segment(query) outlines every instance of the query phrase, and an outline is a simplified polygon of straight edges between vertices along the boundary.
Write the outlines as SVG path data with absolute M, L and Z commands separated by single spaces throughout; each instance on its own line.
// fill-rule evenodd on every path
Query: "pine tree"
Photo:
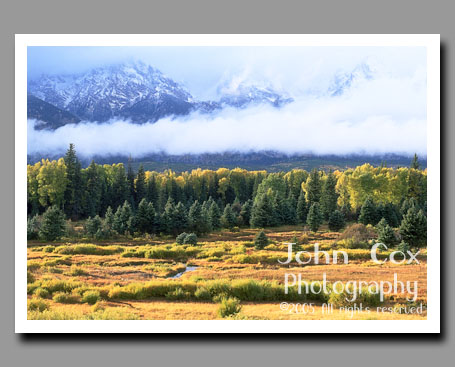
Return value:
M 328 224 L 330 230 L 338 232 L 339 231 L 345 226 L 345 219 L 343 215 L 339 210 L 336 210 L 331 213 L 329 217 Z
M 317 169 L 313 169 L 310 173 L 310 174 L 305 184 L 306 195 L 306 199 L 308 203 L 309 207 L 310 206 L 314 203 L 319 202 L 321 197 L 321 183 L 320 174 L 318 170 Z
M 236 224 L 237 223 L 235 215 L 233 210 L 231 204 L 227 204 L 225 207 L 223 214 L 221 217 L 221 223 L 224 228 L 227 228 L 232 229 Z
M 161 219 L 161 229 L 166 233 L 173 233 L 176 231 L 175 224 L 175 205 L 174 201 L 170 196 L 164 208 L 164 210 Z
M 52 241 L 57 240 L 62 237 L 65 233 L 66 223 L 65 218 L 65 214 L 56 206 L 51 206 L 45 211 L 42 217 L 42 221 L 41 226 L 39 232 L 39 237 L 47 241 Z
M 392 203 L 388 203 L 384 206 L 383 215 L 383 216 L 389 225 L 393 228 L 394 228 L 398 227 L 400 223 L 399 222 L 397 211 L 395 207 Z
M 265 248 L 266 247 L 268 243 L 268 239 L 265 233 L 261 229 L 260 233 L 259 231 L 255 237 L 254 242 L 255 248 L 260 250 Z
M 221 216 L 221 212 L 219 207 L 215 201 L 212 201 L 208 211 L 208 215 L 211 225 L 212 229 L 216 229 L 220 228 L 221 224 L 220 220 Z
M 307 219 L 308 207 L 306 200 L 304 191 L 302 189 L 301 191 L 298 199 L 296 213 L 297 211 L 297 220 L 299 224 L 305 224 Z
M 127 199 L 130 203 L 132 207 L 135 207 L 135 175 L 132 166 L 132 159 L 130 156 L 128 160 L 127 173 L 128 193 L 128 197 Z
M 139 203 L 136 215 L 136 228 L 138 232 L 142 233 L 152 233 L 153 231 L 155 217 L 155 213 L 154 209 L 153 204 L 147 202 L 145 198 Z
M 145 174 L 142 163 L 138 170 L 137 176 L 135 184 L 135 197 L 136 201 L 135 202 L 137 206 L 141 201 L 143 199 L 146 197 L 146 193 L 147 189 L 146 184 Z
M 419 163 L 417 154 L 415 152 L 413 159 L 411 163 L 410 168 L 418 170 L 419 168 L 420 170 L 420 163 Z
M 204 220 L 202 214 L 202 209 L 201 205 L 197 199 L 191 206 L 188 215 L 188 220 L 189 228 L 192 232 L 199 233 L 203 233 L 204 229 Z
M 112 197 L 111 204 L 113 208 L 117 208 L 123 205 L 124 201 L 128 199 L 128 185 L 124 167 L 123 164 L 118 164 L 115 168 L 113 175 L 112 190 Z
M 85 202 L 85 215 L 92 217 L 96 216 L 100 211 L 102 190 L 100 176 L 99 178 L 97 166 L 93 160 L 89 166 L 86 171 L 86 179 Z
M 418 211 L 415 207 L 411 207 L 403 218 L 400 227 L 400 234 L 403 241 L 407 243 L 412 247 L 418 248 L 422 247 L 426 244 L 427 238 L 427 220 L 422 210 Z
M 377 225 L 378 235 L 378 242 L 386 244 L 388 246 L 392 246 L 396 244 L 397 240 L 394 230 L 390 226 L 387 222 L 385 218 L 382 218 Z
M 338 195 L 336 191 L 336 187 L 337 181 L 335 176 L 333 173 L 329 173 L 324 181 L 322 185 L 321 202 L 320 200 L 321 205 L 321 209 L 323 213 L 325 219 L 328 220 L 331 213 L 337 209 L 337 205 Z
M 95 236 L 102 226 L 102 220 L 97 214 L 96 216 L 92 218 L 90 217 L 86 220 L 85 225 L 85 230 L 87 234 L 91 237 L 95 237 Z
M 188 215 L 187 210 L 185 206 L 182 202 L 179 201 L 175 208 L 174 215 L 174 226 L 173 226 L 176 233 L 178 233 L 184 230 L 188 227 Z
M 377 214 L 377 209 L 371 197 L 367 197 L 364 203 L 361 208 L 359 217 L 357 221 L 365 225 L 372 224 L 372 225 L 376 225 L 378 221 Z
M 39 226 L 38 214 L 35 215 L 31 217 L 28 217 L 27 222 L 27 240 L 33 240 L 38 238 Z
M 240 215 L 242 219 L 242 224 L 246 226 L 249 226 L 250 221 L 253 202 L 251 199 L 248 199 L 242 206 L 242 208 L 240 212 Z
M 108 208 L 106 210 L 104 221 L 106 226 L 109 230 L 113 230 L 114 216 L 114 214 L 111 207 L 109 205 Z
M 270 201 L 267 194 L 263 194 L 256 196 L 252 209 L 250 223 L 252 227 L 266 227 L 270 225 L 270 219 L 271 215 L 273 215 Z
M 311 231 L 316 232 L 322 224 L 323 222 L 323 216 L 320 207 L 319 203 L 316 202 L 311 205 L 307 217 L 307 223 Z
M 156 179 L 154 175 L 153 175 L 147 180 L 146 187 L 146 197 L 149 202 L 153 204 L 154 208 L 157 208 L 158 200 L 158 196 L 159 196 L 157 187 L 156 183 Z
M 65 204 L 64 209 L 67 216 L 72 219 L 77 220 L 82 211 L 82 199 L 83 193 L 81 171 L 81 165 L 77 157 L 74 144 L 70 144 L 69 148 L 65 155 L 64 160 L 66 167 L 66 173 L 67 183 L 64 195 Z
M 119 206 L 114 216 L 113 225 L 113 229 L 120 234 L 124 234 L 128 231 L 132 232 L 133 228 L 132 227 L 134 223 L 131 221 L 132 215 L 132 211 L 131 206 L 129 202 L 125 200 L 124 204 L 121 206 Z

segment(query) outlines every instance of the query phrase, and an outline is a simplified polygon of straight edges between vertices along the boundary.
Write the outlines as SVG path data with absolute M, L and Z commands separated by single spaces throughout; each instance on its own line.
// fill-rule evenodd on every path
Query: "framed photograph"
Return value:
M 15 83 L 15 255 L 15 325 L 17 333 L 440 333 L 440 42 L 439 35 L 60 35 L 16 35 Z

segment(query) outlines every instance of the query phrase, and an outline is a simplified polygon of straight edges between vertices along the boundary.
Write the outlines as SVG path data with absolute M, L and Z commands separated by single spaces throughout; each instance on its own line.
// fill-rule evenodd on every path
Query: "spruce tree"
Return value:
M 175 221 L 175 209 L 176 207 L 174 201 L 171 197 L 169 197 L 165 206 L 164 209 L 161 219 L 161 230 L 167 233 L 174 233 L 176 232 Z
M 87 234 L 91 237 L 95 237 L 95 236 L 102 226 L 102 220 L 97 214 L 96 216 L 92 218 L 90 217 L 86 220 L 85 225 L 85 230 Z
M 93 217 L 99 213 L 101 205 L 101 198 L 102 192 L 101 181 L 99 176 L 97 167 L 93 159 L 86 171 L 85 209 L 85 216 Z
M 259 231 L 255 237 L 254 242 L 255 248 L 260 250 L 265 248 L 266 247 L 268 243 L 268 239 L 264 231 L 261 230 L 260 233 Z
M 263 194 L 256 196 L 252 209 L 250 223 L 252 227 L 265 227 L 269 226 L 270 222 L 270 217 L 273 215 L 270 201 L 267 194 Z
M 147 191 L 146 182 L 145 171 L 144 173 L 143 165 L 141 164 L 138 170 L 137 176 L 135 184 L 135 201 L 137 206 L 146 196 Z
M 64 161 L 66 166 L 66 173 L 67 183 L 64 195 L 64 210 L 67 216 L 73 220 L 77 220 L 82 212 L 82 200 L 83 192 L 81 172 L 81 165 L 77 157 L 74 144 L 70 144 L 69 148 L 64 157 Z
M 237 223 L 235 215 L 231 205 L 227 204 L 225 207 L 223 214 L 221 217 L 221 223 L 224 228 L 227 228 L 232 229 L 236 224 Z
M 322 185 L 321 202 L 320 200 L 321 205 L 321 209 L 323 213 L 325 219 L 328 220 L 331 214 L 337 209 L 337 205 L 338 195 L 336 191 L 336 187 L 337 181 L 335 176 L 333 173 L 329 173 L 324 181 Z
M 215 201 L 212 201 L 208 211 L 208 217 L 211 224 L 212 229 L 216 229 L 220 228 L 221 224 L 220 220 L 221 216 L 221 211 L 219 207 Z
M 358 220 L 358 222 L 363 223 L 361 224 L 367 225 L 369 224 L 376 225 L 378 221 L 377 214 L 377 210 L 376 206 L 371 198 L 372 197 L 367 197 L 364 203 L 361 208 L 360 213 Z
M 156 178 L 153 174 L 147 181 L 146 186 L 146 197 L 149 202 L 153 204 L 154 208 L 157 208 L 158 200 L 158 196 L 159 196 L 156 182 Z
M 113 230 L 114 214 L 111 207 L 109 205 L 108 208 L 106 210 L 104 221 L 106 226 L 109 230 Z
M 427 220 L 422 210 L 418 211 L 415 207 L 411 207 L 403 218 L 400 227 L 400 234 L 403 241 L 407 243 L 412 247 L 418 248 L 422 247 L 426 244 L 427 240 Z
M 203 233 L 205 225 L 204 220 L 202 214 L 202 209 L 201 205 L 197 199 L 191 206 L 188 215 L 188 220 L 189 228 L 192 232 L 199 233 Z
M 174 223 L 173 227 L 175 232 L 178 233 L 184 230 L 188 227 L 188 215 L 187 210 L 185 206 L 182 202 L 179 201 L 175 208 L 174 215 Z
M 417 154 L 415 152 L 413 159 L 411 163 L 410 168 L 418 170 L 419 168 L 420 170 L 420 163 L 419 163 Z
M 307 224 L 309 227 L 311 231 L 316 232 L 322 224 L 323 222 L 323 216 L 320 208 L 320 204 L 316 202 L 312 204 L 309 210 L 307 218 Z
M 242 219 L 243 225 L 248 226 L 249 226 L 250 221 L 251 217 L 251 213 L 253 202 L 251 199 L 248 199 L 242 206 L 242 208 L 240 212 L 240 215 Z
M 129 195 L 127 199 L 130 203 L 132 207 L 135 207 L 135 195 L 136 197 L 135 190 L 135 175 L 132 166 L 132 159 L 130 156 L 128 160 L 127 173 L 128 194 Z
M 331 213 L 329 217 L 328 224 L 330 230 L 338 232 L 339 231 L 345 226 L 345 220 L 344 215 L 338 210 L 336 210 Z
M 143 234 L 146 233 L 152 233 L 153 229 L 154 222 L 155 216 L 155 212 L 152 204 L 148 203 L 145 198 L 140 201 L 136 214 L 136 227 L 137 231 Z
M 113 224 L 113 228 L 116 232 L 120 234 L 124 234 L 128 231 L 132 232 L 131 231 L 134 223 L 131 220 L 132 215 L 132 211 L 131 206 L 129 202 L 125 200 L 124 204 L 121 206 L 119 206 L 114 216 Z
M 297 204 L 296 215 L 297 213 L 297 220 L 299 224 L 305 224 L 307 219 L 308 207 L 304 191 L 302 190 L 301 189 Z
M 394 231 L 390 225 L 387 222 L 385 218 L 382 218 L 377 225 L 378 235 L 378 242 L 386 244 L 388 246 L 392 246 L 396 244 L 397 243 L 397 239 Z
M 65 215 L 57 206 L 51 206 L 44 212 L 39 232 L 39 237 L 47 241 L 52 241 L 60 239 L 65 233 L 66 226 Z
M 321 197 L 321 190 L 322 188 L 320 174 L 319 172 L 316 168 L 311 171 L 309 176 L 305 184 L 306 195 L 306 199 L 308 203 L 309 207 L 310 206 L 314 203 L 319 202 Z

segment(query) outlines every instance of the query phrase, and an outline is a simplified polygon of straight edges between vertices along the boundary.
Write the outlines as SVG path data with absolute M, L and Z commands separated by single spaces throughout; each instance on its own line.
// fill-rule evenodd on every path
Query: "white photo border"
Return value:
M 15 333 L 22 333 L 440 333 L 440 131 L 440 34 L 399 35 L 388 34 L 312 35 L 268 35 L 186 34 L 182 35 L 86 34 L 15 34 Z M 428 194 L 427 206 L 428 218 L 427 269 L 427 299 L 428 311 L 426 320 L 154 320 L 131 321 L 127 320 L 27 320 L 27 283 L 26 279 L 27 257 L 27 241 L 26 234 L 27 212 L 27 46 L 360 46 L 421 46 L 427 49 L 427 148 Z

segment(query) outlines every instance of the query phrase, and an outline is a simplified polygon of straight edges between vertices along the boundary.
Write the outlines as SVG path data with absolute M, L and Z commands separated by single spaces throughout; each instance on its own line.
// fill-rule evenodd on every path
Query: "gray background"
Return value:
M 450 1 L 389 0 L 281 1 L 260 0 L 250 1 L 225 0 L 185 1 L 168 0 L 164 2 L 131 0 L 119 2 L 112 0 L 5 1 L 0 4 L 1 50 L 0 82 L 2 171 L 1 210 L 1 297 L 1 364 L 7 366 L 35 366 L 128 365 L 140 363 L 144 365 L 282 365 L 318 363 L 325 365 L 362 365 L 377 366 L 406 364 L 414 366 L 442 364 L 444 360 L 454 356 L 454 287 L 453 209 L 454 205 L 453 150 L 454 129 L 453 120 L 453 70 L 455 43 L 453 19 L 454 9 Z M 444 181 L 441 194 L 443 207 L 442 240 L 442 336 L 415 335 L 347 336 L 228 336 L 106 336 L 102 335 L 56 336 L 22 336 L 14 334 L 14 194 L 14 33 L 440 33 L 442 45 L 442 177 Z

